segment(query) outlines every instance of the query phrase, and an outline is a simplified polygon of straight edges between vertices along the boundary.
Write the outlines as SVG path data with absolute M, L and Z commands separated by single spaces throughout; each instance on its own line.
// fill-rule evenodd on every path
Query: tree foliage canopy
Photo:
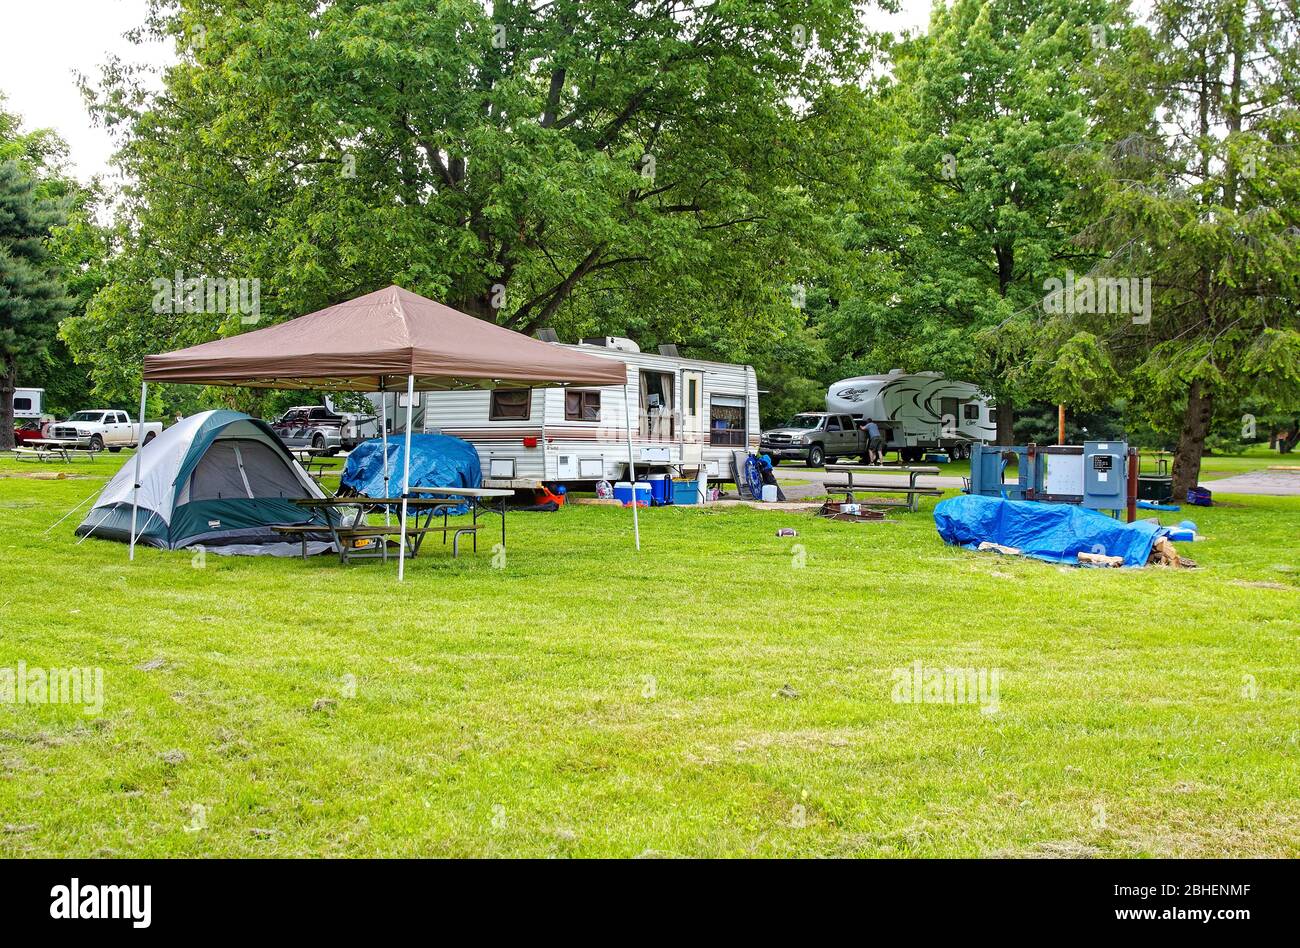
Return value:
M 122 163 L 133 178 L 120 239 L 130 249 L 87 318 L 70 333 L 80 351 L 110 352 L 94 369 L 102 385 L 123 387 L 144 350 L 179 346 L 239 329 L 238 321 L 216 313 L 156 317 L 150 310 L 150 280 L 173 275 L 259 279 L 266 318 L 294 316 L 393 282 L 524 332 L 554 325 L 569 336 L 597 329 L 695 344 L 729 357 L 749 355 L 800 323 L 788 287 L 824 266 L 837 245 L 823 210 L 850 187 L 858 136 L 845 103 L 872 50 L 855 0 L 820 0 L 814 3 L 557 0 L 545 3 L 497 2 L 489 13 L 472 0 L 336 0 L 254 0 L 236 5 L 185 0 L 156 6 L 151 29 L 177 38 L 184 52 L 156 97 L 144 94 L 126 67 L 108 69 L 95 104 L 104 121 L 123 130 Z

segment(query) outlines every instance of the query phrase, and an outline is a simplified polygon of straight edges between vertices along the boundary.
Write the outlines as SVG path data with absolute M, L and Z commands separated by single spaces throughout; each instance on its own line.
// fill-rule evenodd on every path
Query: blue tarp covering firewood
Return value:
M 981 496 L 958 496 L 940 502 L 933 512 L 939 534 L 946 542 L 974 549 L 984 542 L 1017 549 L 1024 555 L 1050 561 L 1077 565 L 1079 552 L 1122 557 L 1124 566 L 1146 566 L 1156 539 L 1169 533 L 1168 529 L 1147 520 L 1126 524 L 1093 510 L 1070 504 L 1017 501 Z
M 480 487 L 482 478 L 480 461 L 476 449 L 468 442 L 451 436 L 428 434 L 411 434 L 410 486 Z M 385 497 L 382 461 L 382 440 L 377 438 L 364 441 L 349 454 L 340 485 L 367 497 Z M 405 436 L 393 436 L 388 439 L 388 458 L 389 496 L 397 497 L 401 495 L 405 446 Z M 459 512 L 465 512 L 468 508 L 463 506 Z

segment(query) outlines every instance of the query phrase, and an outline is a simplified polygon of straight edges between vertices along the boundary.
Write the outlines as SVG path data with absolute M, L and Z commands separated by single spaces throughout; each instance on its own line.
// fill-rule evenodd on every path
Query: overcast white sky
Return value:
M 0 0 L 0 90 L 7 99 L 6 108 L 22 116 L 26 128 L 52 127 L 69 143 L 72 171 L 82 179 L 98 173 L 114 179 L 111 169 L 112 142 L 106 130 L 93 126 L 75 82 L 78 72 L 97 81 L 100 67 L 112 54 L 131 62 L 163 65 L 175 57 L 170 43 L 144 47 L 131 44 L 122 34 L 144 23 L 147 0 Z M 901 0 L 902 10 L 897 16 L 873 11 L 868 20 L 873 28 L 899 30 L 924 27 L 928 20 L 930 0 Z

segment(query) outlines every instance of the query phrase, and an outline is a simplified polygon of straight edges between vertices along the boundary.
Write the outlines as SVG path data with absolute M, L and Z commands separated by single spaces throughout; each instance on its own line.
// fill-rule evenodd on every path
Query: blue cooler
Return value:
M 649 482 L 637 481 L 634 488 L 630 482 L 618 482 L 614 484 L 613 492 L 614 498 L 626 506 L 631 503 L 635 492 L 636 501 L 641 504 L 649 505 L 651 501 L 651 486 Z
M 672 503 L 676 505 L 683 505 L 696 504 L 698 500 L 698 483 L 694 481 L 682 481 L 680 482 L 672 482 Z
M 658 474 L 648 476 L 651 492 L 651 503 L 655 506 L 669 505 L 673 502 L 671 491 L 671 480 L 667 474 Z

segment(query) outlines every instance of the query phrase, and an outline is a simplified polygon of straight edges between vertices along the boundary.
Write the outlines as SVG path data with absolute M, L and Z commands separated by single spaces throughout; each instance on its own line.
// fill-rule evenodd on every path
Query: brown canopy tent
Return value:
M 626 367 L 621 362 L 590 356 L 535 339 L 460 312 L 395 285 L 285 322 L 164 354 L 146 356 L 142 381 L 140 421 L 142 437 L 148 382 L 158 382 L 291 389 L 374 392 L 407 391 L 406 462 L 403 480 L 403 530 L 406 522 L 412 406 L 415 391 L 508 385 L 622 384 L 627 399 Z M 635 479 L 631 429 L 633 410 L 629 405 L 627 419 L 630 474 Z M 399 562 L 399 579 L 404 575 L 405 537 L 403 533 Z M 639 550 L 639 524 L 633 503 L 634 538 Z M 386 465 L 387 419 L 382 420 Z M 131 558 L 134 551 L 135 517 L 133 512 Z

